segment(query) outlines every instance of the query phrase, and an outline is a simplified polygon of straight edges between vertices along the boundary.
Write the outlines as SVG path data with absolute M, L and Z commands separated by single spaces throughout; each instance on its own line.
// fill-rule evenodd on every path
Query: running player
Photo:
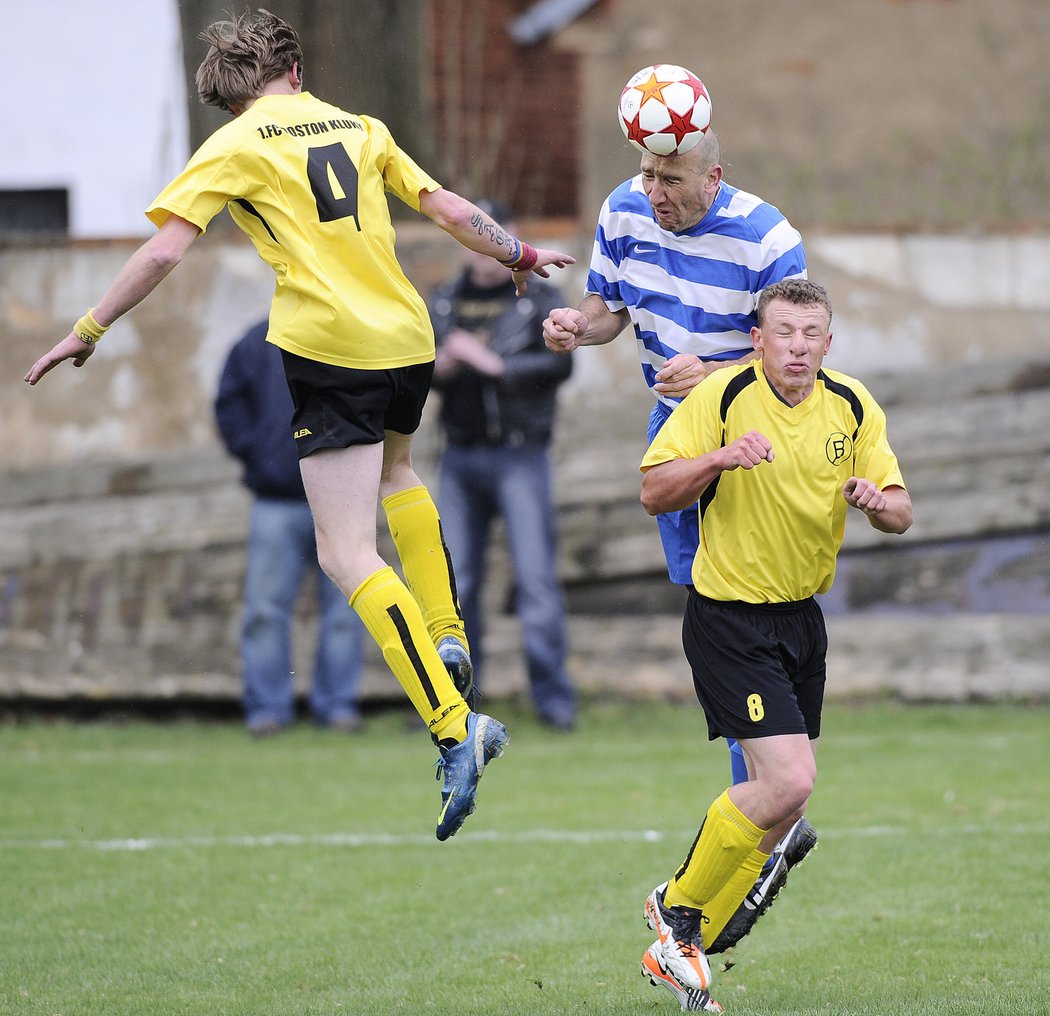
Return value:
M 261 10 L 210 25 L 201 37 L 210 47 L 195 76 L 200 99 L 233 114 L 232 121 L 215 131 L 145 213 L 159 229 L 128 261 L 105 294 L 25 376 L 32 385 L 63 360 L 83 367 L 107 328 L 157 288 L 224 207 L 277 275 L 267 340 L 280 347 L 295 410 L 292 428 L 315 524 L 319 562 L 356 610 L 427 727 L 439 751 L 442 805 L 435 835 L 442 841 L 455 833 L 475 807 L 477 783 L 487 762 L 501 754 L 508 738 L 501 722 L 469 709 L 470 660 L 451 567 L 434 502 L 412 467 L 410 447 L 431 382 L 435 350 L 428 310 L 397 264 L 387 192 L 424 214 L 467 248 L 494 257 L 512 270 L 517 293 L 524 294 L 530 271 L 547 278 L 547 265 L 566 266 L 574 260 L 559 251 L 536 249 L 507 232 L 470 202 L 441 187 L 398 147 L 382 122 L 331 105 L 302 90 L 303 54 L 295 29 L 276 16 Z M 381 499 L 408 585 L 378 556 L 375 529 L 376 499 Z
M 698 503 L 701 535 L 682 632 L 697 695 L 707 718 L 709 737 L 736 737 L 752 777 L 727 789 L 710 806 L 692 847 L 672 879 L 653 890 L 645 904 L 646 920 L 659 937 L 643 955 L 643 974 L 672 990 L 684 1005 L 690 992 L 708 991 L 712 977 L 703 946 L 708 934 L 717 935 L 771 855 L 762 845 L 798 821 L 812 791 L 825 681 L 827 637 L 820 608 L 813 596 L 831 587 L 849 506 L 862 511 L 873 528 L 885 533 L 902 534 L 912 523 L 912 504 L 887 437 L 884 413 L 860 381 L 821 366 L 831 343 L 831 303 L 823 288 L 806 280 L 786 280 L 762 291 L 752 340 L 760 359 L 719 372 L 692 392 L 662 428 L 643 458 L 642 504 L 650 515 Z

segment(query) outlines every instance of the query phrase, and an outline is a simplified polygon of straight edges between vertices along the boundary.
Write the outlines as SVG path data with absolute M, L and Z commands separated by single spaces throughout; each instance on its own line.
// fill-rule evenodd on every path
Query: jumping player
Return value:
M 64 359 L 83 367 L 107 328 L 152 292 L 176 266 L 212 219 L 225 207 L 277 275 L 266 340 L 280 347 L 295 410 L 292 426 L 315 526 L 319 562 L 362 619 L 438 746 L 442 805 L 435 834 L 440 841 L 454 835 L 475 807 L 477 784 L 487 762 L 501 754 L 509 738 L 502 723 L 467 707 L 471 666 L 450 559 L 442 541 L 438 512 L 412 465 L 410 447 L 433 376 L 434 340 L 427 308 L 398 265 L 386 193 L 421 212 L 467 248 L 490 256 L 511 268 L 518 295 L 525 292 L 530 271 L 547 278 L 547 267 L 574 263 L 566 253 L 534 248 L 510 234 L 477 207 L 439 185 L 399 148 L 382 122 L 345 111 L 302 91 L 303 57 L 296 31 L 280 18 L 262 10 L 213 24 L 200 36 L 210 47 L 195 76 L 200 100 L 228 111 L 234 118 L 211 136 L 145 213 L 159 229 L 128 261 L 101 299 L 25 376 L 32 385 Z M 376 499 L 381 499 L 408 585 L 378 556 L 375 530 Z

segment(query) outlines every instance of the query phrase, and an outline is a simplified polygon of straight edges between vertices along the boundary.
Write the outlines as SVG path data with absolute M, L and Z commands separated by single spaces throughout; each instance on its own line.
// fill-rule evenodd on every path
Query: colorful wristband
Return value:
M 526 242 L 515 239 L 517 246 L 516 256 L 509 261 L 501 262 L 512 271 L 527 271 L 532 269 L 538 261 L 538 254 L 536 249 Z
M 77 322 L 73 328 L 73 333 L 84 343 L 93 345 L 98 342 L 107 330 L 109 326 L 102 326 L 94 319 L 93 312 L 95 308 L 91 308 Z
M 514 237 L 507 238 L 512 241 L 515 246 L 513 255 L 509 258 L 505 260 L 496 259 L 502 264 L 509 267 L 515 263 L 520 259 L 522 251 L 522 246 L 520 241 Z

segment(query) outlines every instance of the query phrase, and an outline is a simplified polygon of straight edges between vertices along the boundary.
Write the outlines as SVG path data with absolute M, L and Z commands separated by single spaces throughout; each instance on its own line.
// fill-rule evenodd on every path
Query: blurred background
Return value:
M 295 24 L 304 40 L 306 88 L 350 110 L 383 118 L 402 147 L 444 184 L 470 197 L 494 195 L 515 208 L 529 241 L 572 251 L 580 262 L 557 279 L 574 303 L 581 297 L 595 220 L 604 195 L 639 166 L 617 125 L 615 105 L 626 78 L 650 62 L 683 63 L 708 85 L 728 182 L 776 204 L 803 234 L 813 278 L 829 287 L 836 309 L 830 366 L 861 376 L 888 412 L 890 436 L 915 502 L 916 523 L 904 538 L 883 539 L 862 521 L 850 525 L 837 583 L 825 600 L 831 638 L 829 695 L 894 694 L 910 700 L 1043 699 L 1050 693 L 1050 280 L 1050 7 L 1041 0 L 828 0 L 772 4 L 759 0 L 453 0 L 271 0 L 267 7 Z M 204 51 L 197 34 L 231 7 L 222 0 L 38 1 L 8 10 L 14 65 L 0 108 L 6 143 L 0 171 L 0 395 L 6 439 L 0 446 L 0 702 L 15 703 L 236 703 L 241 695 L 237 644 L 249 499 L 217 437 L 210 406 L 228 347 L 267 310 L 273 275 L 225 216 L 216 221 L 161 291 L 115 325 L 85 371 L 62 366 L 32 390 L 21 379 L 30 365 L 68 330 L 152 229 L 141 212 L 224 117 L 198 104 L 191 80 Z M 692 697 L 680 641 L 680 593 L 668 583 L 655 527 L 637 503 L 648 399 L 629 336 L 607 347 L 581 351 L 561 397 L 556 446 L 560 570 L 569 600 L 570 671 L 585 694 Z M 488 695 L 518 695 L 526 685 L 506 560 L 493 548 Z M 395 207 L 399 258 L 423 293 L 446 277 L 456 245 L 414 212 Z M 368 658 L 363 693 L 374 702 L 401 695 L 377 654 Z M 438 442 L 432 405 L 420 436 L 419 472 L 430 481 Z M 297 609 L 301 658 L 309 658 L 314 603 L 308 594 Z

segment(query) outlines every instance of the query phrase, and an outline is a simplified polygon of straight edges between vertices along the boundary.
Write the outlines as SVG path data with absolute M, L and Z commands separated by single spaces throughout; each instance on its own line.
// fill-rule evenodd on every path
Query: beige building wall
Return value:
M 930 231 L 1028 228 L 1050 224 L 1050 72 L 1044 55 L 1050 32 L 1050 6 L 1040 0 L 779 0 L 666 0 L 658 4 L 616 0 L 562 32 L 557 43 L 584 55 L 586 130 L 580 137 L 585 219 L 596 212 L 609 189 L 636 170 L 637 160 L 616 129 L 615 106 L 622 84 L 638 69 L 654 62 L 681 63 L 699 74 L 713 97 L 713 123 L 722 144 L 728 181 L 779 206 L 799 228 Z

